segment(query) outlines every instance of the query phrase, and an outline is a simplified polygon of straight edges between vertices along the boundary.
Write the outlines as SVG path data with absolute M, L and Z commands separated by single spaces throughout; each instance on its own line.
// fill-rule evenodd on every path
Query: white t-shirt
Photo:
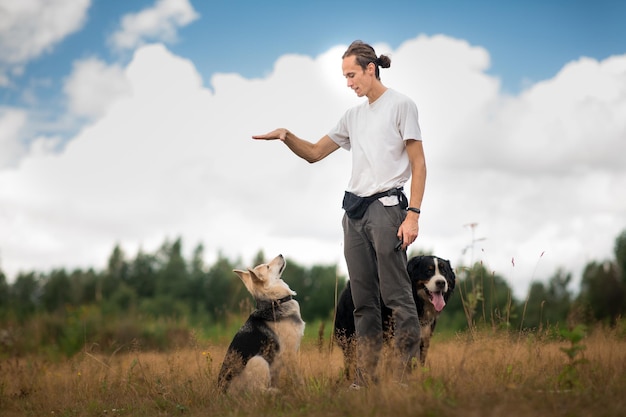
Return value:
M 341 147 L 352 151 L 352 172 L 347 191 L 363 197 L 391 189 L 401 187 L 410 179 L 411 169 L 405 146 L 405 140 L 422 140 L 418 117 L 417 106 L 410 98 L 392 89 L 387 89 L 372 105 L 367 101 L 346 111 L 334 129 L 329 132 L 328 136 Z

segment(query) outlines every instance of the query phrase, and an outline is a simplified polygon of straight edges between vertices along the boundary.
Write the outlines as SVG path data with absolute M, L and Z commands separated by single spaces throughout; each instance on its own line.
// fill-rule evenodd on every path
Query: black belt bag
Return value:
M 372 202 L 380 198 L 390 196 L 398 196 L 399 202 L 402 209 L 406 209 L 408 206 L 408 201 L 403 192 L 403 188 L 396 188 L 365 197 L 361 197 L 347 191 L 345 192 L 342 207 L 345 211 L 347 216 L 351 219 L 361 219 L 364 215 L 367 209 Z

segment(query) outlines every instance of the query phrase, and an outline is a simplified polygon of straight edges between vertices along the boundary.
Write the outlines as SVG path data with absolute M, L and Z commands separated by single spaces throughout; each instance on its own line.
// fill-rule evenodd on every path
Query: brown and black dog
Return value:
M 250 315 L 244 324 L 235 335 L 228 349 L 218 376 L 218 386 L 222 392 L 261 391 L 271 391 L 275 388 L 281 369 L 293 366 L 304 333 L 305 323 L 301 317 L 299 303 L 293 298 L 296 294 L 281 277 L 287 263 L 281 254 L 271 261 L 247 270 L 234 270 L 256 301 L 256 308 Z

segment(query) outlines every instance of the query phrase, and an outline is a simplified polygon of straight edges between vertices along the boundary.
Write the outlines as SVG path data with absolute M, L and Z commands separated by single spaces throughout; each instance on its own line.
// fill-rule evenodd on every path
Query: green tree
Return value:
M 621 275 L 621 280 L 626 286 L 626 230 L 624 230 L 616 239 L 614 247 L 615 258 L 619 271 L 617 272 Z
M 77 305 L 84 305 L 93 304 L 96 300 L 96 295 L 99 281 L 101 280 L 101 274 L 97 273 L 94 269 L 91 268 L 86 271 L 84 271 L 77 269 L 72 272 L 69 277 L 73 302 Z
M 97 296 L 98 301 L 104 297 L 106 299 L 110 297 L 123 282 L 127 281 L 128 277 L 129 266 L 125 258 L 125 254 L 118 244 L 114 248 L 112 253 L 108 260 L 107 269 L 104 274 Z
M 124 283 L 123 283 L 118 286 L 109 299 L 105 301 L 107 309 L 104 310 L 109 313 L 127 313 L 133 310 L 137 303 L 138 298 L 135 290 Z
M 624 284 L 621 278 L 619 269 L 615 263 L 608 261 L 603 262 L 592 262 L 587 265 L 584 270 L 581 282 L 581 291 L 579 296 L 579 300 L 583 305 L 590 309 L 593 318 L 600 321 L 608 321 L 611 325 L 615 324 L 619 316 L 624 313 L 625 299 L 625 295 Z
M 550 324 L 565 323 L 572 304 L 572 296 L 567 287 L 570 283 L 572 278 L 571 274 L 567 273 L 563 270 L 559 269 L 546 285 L 540 282 L 534 282 L 531 286 L 527 300 L 526 305 L 525 315 L 523 319 L 523 326 L 530 328 L 538 328 Z
M 53 312 L 61 310 L 68 304 L 73 304 L 69 277 L 64 269 L 58 269 L 52 271 L 48 277 L 44 278 L 44 283 L 42 287 L 41 301 L 46 311 Z
M 463 312 L 466 323 L 469 327 L 489 325 L 493 327 L 510 327 L 518 318 L 516 314 L 517 303 L 512 294 L 512 290 L 504 278 L 487 270 L 482 263 L 476 263 L 471 269 L 461 268 L 457 276 L 456 291 L 459 295 L 450 299 L 446 308 L 446 315 L 450 314 L 456 316 L 454 322 L 457 326 L 459 311 Z
M 345 284 L 346 278 L 337 274 L 337 265 L 319 266 L 314 266 L 309 269 L 302 267 L 293 261 L 289 261 L 283 274 L 283 278 L 293 290 L 297 292 L 297 297 L 300 302 L 301 313 L 305 321 L 312 321 L 316 319 L 325 320 L 332 316 L 334 308 L 334 303 L 335 285 L 337 284 L 339 290 L 343 288 Z
M 15 283 L 11 286 L 10 295 L 11 306 L 17 317 L 22 322 L 35 313 L 39 304 L 40 291 L 39 280 L 33 271 L 29 273 L 22 273 L 18 274 Z
M 157 274 L 157 264 L 155 255 L 146 254 L 140 249 L 135 258 L 130 265 L 128 276 L 128 283 L 129 287 L 134 289 L 139 298 L 150 298 L 154 296 L 156 292 Z
M 157 275 L 157 283 L 156 292 L 161 297 L 181 300 L 187 297 L 189 293 L 189 276 L 186 262 L 181 251 L 183 247 L 181 238 L 177 238 L 173 243 L 165 242 L 159 251 L 158 258 L 160 264 L 160 268 Z
M 194 250 L 190 264 L 189 305 L 191 314 L 194 315 L 198 314 L 204 311 L 203 306 L 203 289 L 205 282 L 207 279 L 207 271 L 208 269 L 204 261 L 204 247 L 202 244 L 198 244 Z
M 8 314 L 9 310 L 10 288 L 7 282 L 6 277 L 2 270 L 0 270 L 0 319 L 4 318 Z
M 243 283 L 233 271 L 234 267 L 230 261 L 220 253 L 216 261 L 207 272 L 203 287 L 204 305 L 206 310 L 214 320 L 223 320 L 230 314 L 239 314 L 244 306 L 244 301 L 250 302 L 250 297 Z

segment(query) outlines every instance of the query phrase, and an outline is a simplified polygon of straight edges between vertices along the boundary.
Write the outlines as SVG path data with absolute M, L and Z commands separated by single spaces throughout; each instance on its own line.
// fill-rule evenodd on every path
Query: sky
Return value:
M 391 68 L 380 71 L 383 84 L 410 96 L 418 106 L 428 169 L 418 240 L 410 247 L 449 259 L 457 269 L 477 261 L 506 280 L 522 299 L 533 282 L 545 282 L 559 270 L 572 274 L 574 292 L 587 262 L 612 260 L 615 238 L 626 229 L 626 2 L 622 1 L 373 1 L 347 2 L 323 1 L 63 0 L 0 0 L 0 268 L 11 282 L 21 271 L 49 271 L 55 268 L 104 268 L 115 244 L 120 245 L 130 260 L 140 251 L 153 252 L 166 240 L 181 237 L 187 254 L 202 243 L 208 264 L 220 254 L 247 263 L 261 250 L 270 258 L 279 253 L 304 265 L 337 264 L 344 274 L 340 203 L 349 178 L 350 153 L 341 149 L 314 165 L 299 159 L 280 142 L 252 141 L 251 136 L 285 126 L 301 137 L 315 142 L 329 131 L 347 109 L 361 102 L 347 86 L 341 72 L 341 55 L 352 40 L 361 39 L 392 58 Z

